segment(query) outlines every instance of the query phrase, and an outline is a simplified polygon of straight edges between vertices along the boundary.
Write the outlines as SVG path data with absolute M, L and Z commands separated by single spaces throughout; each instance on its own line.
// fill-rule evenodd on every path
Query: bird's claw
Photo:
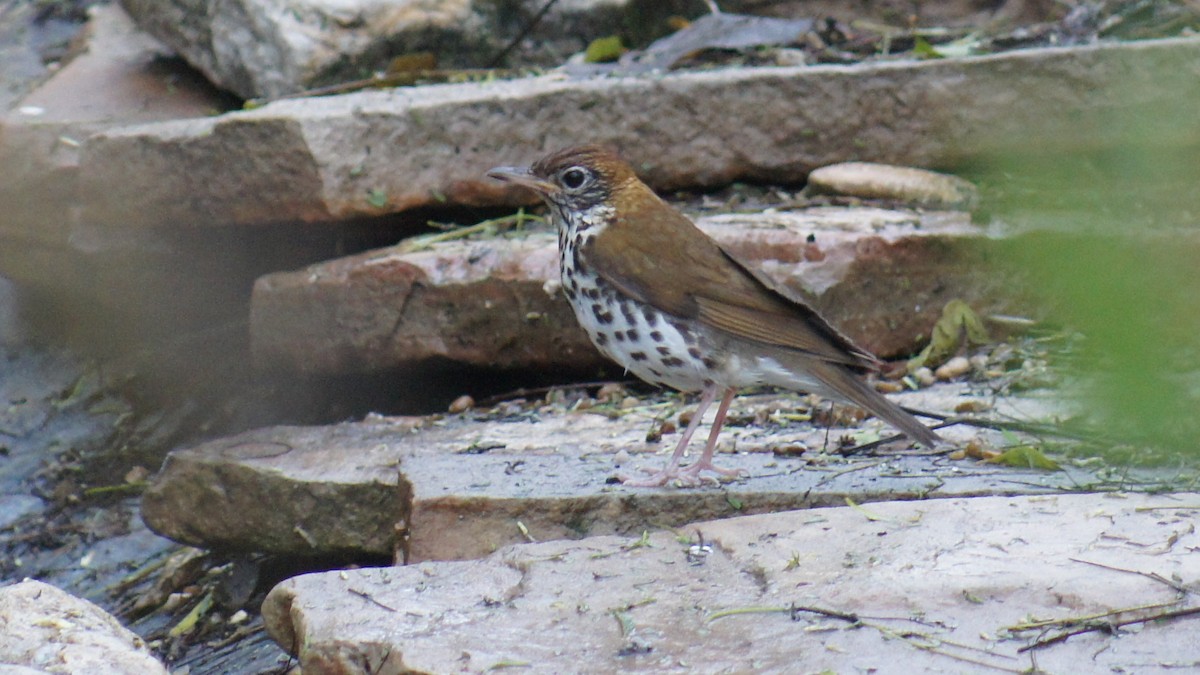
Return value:
M 709 481 L 715 486 L 720 486 L 723 477 L 731 480 L 749 476 L 748 472 L 743 469 L 728 469 L 716 466 L 709 462 L 699 461 L 683 468 L 674 468 L 661 470 L 657 472 L 646 470 L 651 476 L 645 479 L 636 479 L 630 476 L 619 476 L 622 485 L 630 487 L 661 487 L 672 483 L 677 487 L 698 487 Z M 719 476 L 699 475 L 706 470 L 719 474 Z

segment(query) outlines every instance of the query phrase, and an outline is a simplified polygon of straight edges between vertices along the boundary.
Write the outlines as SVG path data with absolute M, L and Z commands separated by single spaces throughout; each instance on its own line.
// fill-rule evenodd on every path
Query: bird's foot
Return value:
M 700 472 L 706 470 L 731 479 L 735 479 L 748 476 L 749 474 L 745 469 L 731 469 L 715 466 L 711 461 L 702 458 L 702 459 L 680 470 L 680 478 L 689 478 L 696 484 L 706 480 L 710 480 L 717 484 L 721 483 L 720 478 L 711 476 L 699 476 Z
M 700 476 L 701 472 L 707 470 L 718 474 L 722 477 L 733 479 L 747 476 L 748 472 L 742 469 L 728 469 L 715 466 L 711 461 L 702 459 L 692 464 L 682 468 L 676 467 L 669 467 L 654 473 L 648 478 L 639 479 L 628 476 L 620 476 L 622 485 L 630 487 L 660 487 L 673 484 L 679 487 L 696 487 L 708 482 L 718 486 L 721 482 L 721 478 L 716 476 Z

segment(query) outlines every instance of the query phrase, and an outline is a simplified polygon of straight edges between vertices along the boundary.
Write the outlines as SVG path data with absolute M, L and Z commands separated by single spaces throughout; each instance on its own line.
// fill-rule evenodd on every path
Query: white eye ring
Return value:
M 564 170 L 560 174 L 560 180 L 567 189 L 574 190 L 581 188 L 586 183 L 589 176 L 588 172 L 581 167 L 575 166 Z

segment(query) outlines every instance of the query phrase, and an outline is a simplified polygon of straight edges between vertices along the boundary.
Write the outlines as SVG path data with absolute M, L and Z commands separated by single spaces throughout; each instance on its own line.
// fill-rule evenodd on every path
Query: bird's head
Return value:
M 564 149 L 546 156 L 529 167 L 497 167 L 487 172 L 488 176 L 523 186 L 535 192 L 553 209 L 566 219 L 573 213 L 588 213 L 599 207 L 611 207 L 622 194 L 631 188 L 643 187 L 630 166 L 611 149 L 598 145 L 586 145 Z

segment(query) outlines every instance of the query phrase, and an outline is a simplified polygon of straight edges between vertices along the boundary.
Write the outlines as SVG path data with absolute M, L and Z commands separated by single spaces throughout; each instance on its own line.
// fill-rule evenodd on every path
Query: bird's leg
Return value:
M 736 392 L 734 388 L 727 388 L 717 411 L 705 449 L 700 459 L 679 472 L 680 476 L 685 478 L 689 477 L 694 481 L 698 482 L 700 472 L 704 470 L 712 471 L 722 475 L 735 477 L 743 474 L 743 470 L 719 468 L 712 463 L 712 458 L 715 451 L 720 431 L 722 427 L 732 400 Z
M 660 471 L 645 480 L 638 480 L 621 475 L 622 484 L 633 487 L 655 487 L 664 485 L 680 475 L 679 465 L 692 436 L 699 425 L 703 415 L 716 397 L 719 387 L 714 384 L 704 389 L 696 410 L 681 437 L 668 464 Z M 724 411 L 728 404 L 727 400 L 722 403 L 721 411 Z M 723 413 L 718 415 L 723 421 Z

